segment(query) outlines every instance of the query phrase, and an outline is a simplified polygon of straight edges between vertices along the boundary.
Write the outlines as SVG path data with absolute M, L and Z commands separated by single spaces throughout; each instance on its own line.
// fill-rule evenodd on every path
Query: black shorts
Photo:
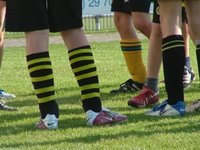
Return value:
M 156 23 L 160 24 L 160 19 L 159 10 L 159 6 L 157 0 L 154 0 L 154 4 L 153 17 L 153 22 Z M 187 23 L 188 22 L 186 14 L 185 7 L 182 7 L 182 21 L 183 23 Z
M 122 12 L 127 13 L 136 12 L 140 12 L 149 13 L 150 6 L 151 2 L 151 0 L 113 0 L 111 8 L 111 11 L 116 12 Z
M 6 16 L 6 31 L 17 32 L 23 32 L 39 30 L 46 29 L 50 29 L 51 32 L 57 32 L 66 30 L 70 29 L 79 28 L 83 26 L 82 19 L 82 0 L 6 0 L 7 9 Z

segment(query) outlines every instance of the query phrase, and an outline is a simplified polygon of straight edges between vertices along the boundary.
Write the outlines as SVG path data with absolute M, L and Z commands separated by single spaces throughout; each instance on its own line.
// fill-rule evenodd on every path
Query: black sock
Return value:
M 102 108 L 98 106 L 101 105 L 101 101 L 99 97 L 97 97 L 95 98 L 84 100 L 82 101 L 82 105 L 85 112 L 87 112 L 89 110 L 93 110 L 95 112 L 100 112 Z
M 185 61 L 184 42 L 182 35 L 172 35 L 163 39 L 162 52 L 163 57 L 163 61 L 164 73 L 166 90 L 168 95 L 168 103 L 171 105 L 173 105 L 177 103 L 177 101 L 184 101 L 183 84 L 183 76 Z
M 48 113 L 49 114 L 51 115 L 54 114 L 58 119 L 59 116 L 58 105 L 54 99 L 53 101 L 51 101 L 44 103 L 39 103 L 39 108 L 41 113 L 41 117 L 44 119 Z
M 200 74 L 200 44 L 196 46 L 196 54 L 198 67 L 199 76 Z

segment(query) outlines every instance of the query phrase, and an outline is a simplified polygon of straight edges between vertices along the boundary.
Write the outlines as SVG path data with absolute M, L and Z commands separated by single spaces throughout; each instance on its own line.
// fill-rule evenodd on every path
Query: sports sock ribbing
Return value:
M 140 83 L 144 83 L 146 79 L 146 69 L 142 59 L 142 49 L 141 42 L 137 39 L 124 39 L 120 41 L 121 47 L 121 49 L 123 53 L 128 69 L 130 74 L 131 74 L 132 78 L 132 80 L 137 82 Z
M 158 91 L 158 78 L 147 78 L 147 85 L 146 83 L 147 87 L 148 87 L 152 90 L 156 92 Z
M 81 47 L 69 51 L 69 59 L 72 70 L 75 76 L 81 91 L 81 98 L 84 111 L 92 110 L 96 112 L 100 112 L 102 108 L 101 105 L 100 95 L 99 82 L 96 67 L 91 49 L 89 45 Z
M 185 61 L 184 42 L 182 35 L 172 35 L 163 39 L 162 51 L 163 59 L 163 63 L 165 82 L 166 89 L 168 96 L 168 103 L 172 105 L 176 104 L 178 100 L 179 101 L 184 101 L 183 86 L 183 76 Z
M 52 70 L 51 61 L 48 52 L 40 52 L 42 53 L 38 53 L 27 55 L 27 59 L 28 69 L 31 79 L 36 95 L 38 99 L 39 107 L 41 113 L 41 117 L 44 119 L 45 118 L 47 114 L 55 114 L 57 118 L 59 116 L 58 107 L 58 106 L 55 100 L 54 81 Z

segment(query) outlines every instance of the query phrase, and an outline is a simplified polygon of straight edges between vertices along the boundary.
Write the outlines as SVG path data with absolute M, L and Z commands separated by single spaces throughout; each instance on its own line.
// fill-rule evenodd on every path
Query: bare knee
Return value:
M 152 25 L 151 21 L 146 20 L 142 20 L 136 19 L 138 20 L 134 20 L 134 27 L 138 30 L 148 38 L 150 38 L 151 31 Z
M 133 25 L 131 16 L 128 14 L 117 12 L 115 12 L 114 17 L 114 22 L 117 29 L 119 33 L 125 34 L 125 33 L 127 34 L 131 30 L 133 29 Z

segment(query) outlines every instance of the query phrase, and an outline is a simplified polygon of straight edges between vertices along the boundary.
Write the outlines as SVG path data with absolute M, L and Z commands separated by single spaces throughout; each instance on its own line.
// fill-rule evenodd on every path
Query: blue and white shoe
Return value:
M 11 111 L 17 111 L 17 108 L 15 108 L 11 106 L 6 105 L 3 101 L 0 101 L 0 110 Z
M 9 99 L 17 97 L 13 94 L 8 93 L 3 90 L 0 89 L 0 99 Z
M 175 104 L 173 105 L 169 105 L 166 99 L 165 101 L 164 101 L 160 104 L 154 107 L 150 110 L 145 113 L 145 115 L 152 116 L 181 116 L 185 114 L 185 103 L 183 101 L 179 101 Z

